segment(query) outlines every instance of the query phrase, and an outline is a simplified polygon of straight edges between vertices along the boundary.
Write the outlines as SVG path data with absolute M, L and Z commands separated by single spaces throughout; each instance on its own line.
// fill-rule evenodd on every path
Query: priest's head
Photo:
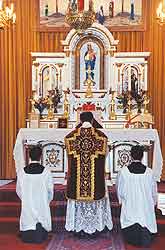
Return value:
M 137 160 L 141 161 L 143 157 L 144 147 L 140 145 L 135 145 L 137 146 L 132 146 L 131 151 L 131 157 L 134 159 L 132 160 Z
M 92 112 L 84 112 L 80 114 L 80 119 L 81 123 L 86 122 L 90 122 L 92 125 L 94 117 L 93 116 Z
M 39 161 L 41 159 L 42 151 L 41 147 L 37 145 L 35 145 L 31 147 L 29 151 L 29 157 L 30 157 L 32 161 Z

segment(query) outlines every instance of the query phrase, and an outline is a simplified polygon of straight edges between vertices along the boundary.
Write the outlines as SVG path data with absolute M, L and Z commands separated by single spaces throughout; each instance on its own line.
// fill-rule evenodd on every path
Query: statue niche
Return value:
M 75 66 L 76 64 L 75 75 L 75 89 L 84 90 L 88 89 L 87 88 L 87 79 L 91 78 L 90 79 L 92 83 L 92 90 L 95 91 L 102 89 L 104 89 L 104 49 L 103 45 L 98 39 L 85 37 L 84 39 L 80 40 L 75 49 L 76 57 L 75 56 L 76 60 Z
M 55 90 L 56 87 L 57 89 L 58 84 L 56 75 L 57 73 L 57 71 L 55 67 L 53 66 L 55 65 L 47 65 L 42 68 L 41 69 L 41 78 L 42 76 L 41 85 L 41 92 L 40 92 L 42 97 L 44 97 L 48 95 L 50 90 Z

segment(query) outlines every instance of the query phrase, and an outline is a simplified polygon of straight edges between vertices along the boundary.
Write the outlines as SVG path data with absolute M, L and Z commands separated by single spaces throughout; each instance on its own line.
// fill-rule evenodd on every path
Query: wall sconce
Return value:
M 164 3 L 162 2 L 161 1 L 156 11 L 157 17 L 156 18 L 159 24 L 161 25 L 165 24 L 165 0 Z

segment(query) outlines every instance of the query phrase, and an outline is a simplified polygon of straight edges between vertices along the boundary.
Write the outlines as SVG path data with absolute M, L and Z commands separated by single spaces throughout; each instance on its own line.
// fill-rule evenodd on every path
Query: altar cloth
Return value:
M 156 180 L 156 181 L 160 181 L 161 174 L 162 172 L 163 160 L 158 133 L 156 129 L 133 129 L 129 128 L 131 129 L 102 129 L 102 131 L 107 135 L 110 144 L 117 141 L 136 141 L 140 143 L 142 143 L 145 141 L 150 141 L 148 140 L 154 141 L 153 159 L 152 166 L 154 176 Z M 16 172 L 21 168 L 25 167 L 25 163 L 24 144 L 27 140 L 35 141 L 39 141 L 44 140 L 49 141 L 64 142 L 64 139 L 67 134 L 72 130 L 68 129 L 62 129 L 48 128 L 50 129 L 37 128 L 31 129 L 33 128 L 21 128 L 19 131 L 17 136 L 13 154 L 14 154 L 15 165 L 16 167 Z

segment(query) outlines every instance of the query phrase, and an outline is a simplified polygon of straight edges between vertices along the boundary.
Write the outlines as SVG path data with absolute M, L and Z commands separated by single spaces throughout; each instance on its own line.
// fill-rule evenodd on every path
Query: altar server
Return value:
M 66 224 L 65 226 L 66 230 L 79 233 L 80 237 L 85 235 L 84 233 L 91 235 L 97 232 L 103 231 L 106 227 L 110 230 L 113 228 L 109 198 L 105 182 L 105 161 L 107 150 L 107 138 L 105 134 L 99 130 L 92 127 L 93 120 L 93 116 L 91 112 L 85 112 L 80 115 L 82 126 L 74 130 L 66 136 L 65 141 L 68 157 L 67 193 L 68 200 L 67 205 Z
M 21 200 L 21 208 L 20 225 L 21 237 L 24 242 L 31 243 L 40 243 L 47 239 L 48 233 L 52 229 L 51 220 L 50 205 L 49 207 L 50 202 L 53 198 L 53 192 L 54 188 L 53 181 L 50 170 L 44 167 L 40 164 L 40 160 L 42 153 L 42 149 L 38 146 L 34 146 L 29 150 L 29 155 L 31 159 L 31 163 L 23 169 L 18 172 L 16 190 L 17 194 Z
M 121 226 L 125 240 L 129 243 L 135 245 L 148 247 L 151 243 L 154 235 L 157 231 L 157 228 L 155 212 L 155 206 L 157 203 L 157 185 L 154 179 L 153 175 L 152 170 L 141 163 L 143 156 L 143 147 L 139 145 L 132 147 L 131 151 L 131 155 L 133 160 L 131 164 L 127 167 L 122 168 L 118 175 L 117 184 L 117 190 L 119 202 L 121 205 L 121 213 L 120 218 Z

